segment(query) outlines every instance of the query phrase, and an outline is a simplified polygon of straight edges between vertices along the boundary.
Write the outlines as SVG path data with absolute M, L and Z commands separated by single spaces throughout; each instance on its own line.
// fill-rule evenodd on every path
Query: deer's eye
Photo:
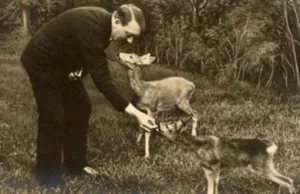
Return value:
M 130 57 L 129 55 L 130 59 L 134 58 L 130 55 Z

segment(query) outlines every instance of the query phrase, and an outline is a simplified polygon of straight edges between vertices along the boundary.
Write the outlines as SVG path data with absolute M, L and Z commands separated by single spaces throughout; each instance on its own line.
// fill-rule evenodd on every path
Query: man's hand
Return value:
M 140 116 L 139 114 L 137 118 L 141 128 L 144 129 L 144 130 L 149 132 L 157 128 L 157 124 L 156 126 L 154 118 L 151 117 L 141 112 Z
M 157 124 L 156 126 L 154 118 L 151 117 L 146 114 L 143 113 L 137 109 L 131 104 L 129 104 L 125 109 L 125 111 L 129 114 L 133 116 L 138 120 L 140 127 L 149 132 L 157 128 Z

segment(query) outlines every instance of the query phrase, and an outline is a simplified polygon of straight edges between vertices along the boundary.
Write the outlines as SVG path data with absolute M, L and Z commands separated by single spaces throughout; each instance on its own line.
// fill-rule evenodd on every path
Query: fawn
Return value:
M 142 56 L 132 53 L 119 53 L 120 63 L 124 65 L 128 68 L 128 73 L 130 84 L 132 88 L 140 98 L 137 106 L 138 108 L 146 111 L 149 116 L 156 117 L 160 112 L 164 111 L 171 110 L 176 107 L 180 109 L 189 115 L 192 115 L 193 122 L 192 127 L 192 135 L 196 136 L 196 132 L 198 117 L 196 111 L 190 106 L 189 102 L 195 90 L 195 86 L 192 82 L 181 77 L 169 77 L 164 79 L 153 81 L 146 81 L 142 80 L 141 71 L 141 67 L 146 66 L 152 64 L 155 58 L 148 54 Z M 149 157 L 149 146 L 150 134 L 149 132 L 145 132 L 145 158 Z M 143 130 L 141 128 L 138 136 L 137 141 L 138 143 L 141 139 L 143 134 Z M 164 132 L 161 129 L 160 132 Z M 161 134 L 165 135 L 164 133 Z

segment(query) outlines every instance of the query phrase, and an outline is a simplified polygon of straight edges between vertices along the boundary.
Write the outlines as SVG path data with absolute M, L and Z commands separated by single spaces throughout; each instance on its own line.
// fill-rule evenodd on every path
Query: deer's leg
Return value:
M 198 123 L 198 116 L 195 110 L 191 108 L 191 107 L 188 100 L 182 100 L 182 102 L 181 100 L 179 104 L 178 102 L 178 108 L 179 108 L 183 111 L 189 115 L 192 115 L 192 122 L 193 120 L 192 127 L 192 136 L 197 136 L 197 131 L 196 131 Z
M 193 119 L 192 130 L 192 136 L 197 136 L 197 133 L 196 128 L 197 130 L 198 117 L 197 116 L 193 116 L 192 121 Z
M 212 170 L 205 168 L 202 169 L 204 170 L 207 181 L 207 194 L 217 194 L 217 191 L 215 191 L 216 185 L 215 187 L 215 183 L 216 181 L 214 180 L 215 176 L 214 178 L 214 172 Z
M 252 170 L 258 175 L 264 178 L 276 183 L 280 186 L 285 187 L 288 189 L 290 194 L 295 194 L 295 189 L 293 184 L 293 180 L 288 177 L 282 175 L 275 170 L 274 165 L 272 161 L 270 161 L 268 162 L 262 166 L 252 166 L 253 168 Z
M 145 158 L 148 158 L 150 155 L 149 148 L 149 144 L 151 133 L 149 132 L 145 132 Z
M 139 128 L 139 132 L 137 136 L 137 143 L 139 143 L 140 142 L 144 132 L 142 128 Z
M 144 131 L 146 132 L 144 132 L 145 136 L 145 158 L 148 158 L 150 155 L 149 147 L 150 141 L 151 132 Z M 154 113 L 148 110 L 147 113 L 149 116 L 154 117 L 155 115 Z

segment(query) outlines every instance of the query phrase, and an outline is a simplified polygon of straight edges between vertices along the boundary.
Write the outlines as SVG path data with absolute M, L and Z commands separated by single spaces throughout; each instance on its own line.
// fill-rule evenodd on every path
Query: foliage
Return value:
M 224 81 L 232 80 L 233 81 L 245 80 L 245 75 L 251 77 L 255 77 L 264 66 L 266 64 L 273 64 L 276 50 L 278 46 L 276 42 L 270 41 L 266 38 L 265 30 L 268 24 L 268 18 L 266 14 L 261 12 L 255 12 L 256 7 L 250 4 L 236 9 L 225 15 L 225 16 L 218 26 L 223 29 L 219 29 L 221 40 L 214 46 L 217 50 L 213 52 L 222 57 L 216 57 L 214 58 L 219 59 L 218 64 L 222 64 L 219 70 L 218 79 Z
M 2 25 L 7 26 L 9 26 L 9 28 L 13 29 L 22 24 L 22 23 L 20 15 L 22 8 L 22 6 L 30 6 L 35 4 L 36 3 L 35 0 L 11 0 L 13 1 L 4 0 L 0 5 L 1 5 L 0 9 L 2 14 L 0 16 L 0 20 Z
M 300 26 L 299 21 L 300 3 L 296 0 L 276 0 L 272 1 L 262 0 L 209 0 L 150 0 L 66 0 L 62 1 L 58 0 L 15 0 L 11 3 L 7 0 L 0 2 L 0 9 L 4 11 L 0 18 L 3 25 L 15 28 L 21 24 L 20 15 L 20 5 L 28 3 L 31 8 L 31 28 L 33 33 L 44 23 L 56 15 L 72 7 L 91 5 L 101 6 L 110 11 L 114 10 L 123 3 L 133 3 L 140 7 L 146 16 L 147 32 L 141 36 L 139 44 L 135 45 L 135 52 L 151 52 L 157 56 L 157 62 L 172 68 L 196 72 L 213 78 L 221 82 L 247 81 L 258 86 L 273 86 L 288 87 L 295 86 L 300 87 L 300 82 L 298 66 L 300 46 Z

